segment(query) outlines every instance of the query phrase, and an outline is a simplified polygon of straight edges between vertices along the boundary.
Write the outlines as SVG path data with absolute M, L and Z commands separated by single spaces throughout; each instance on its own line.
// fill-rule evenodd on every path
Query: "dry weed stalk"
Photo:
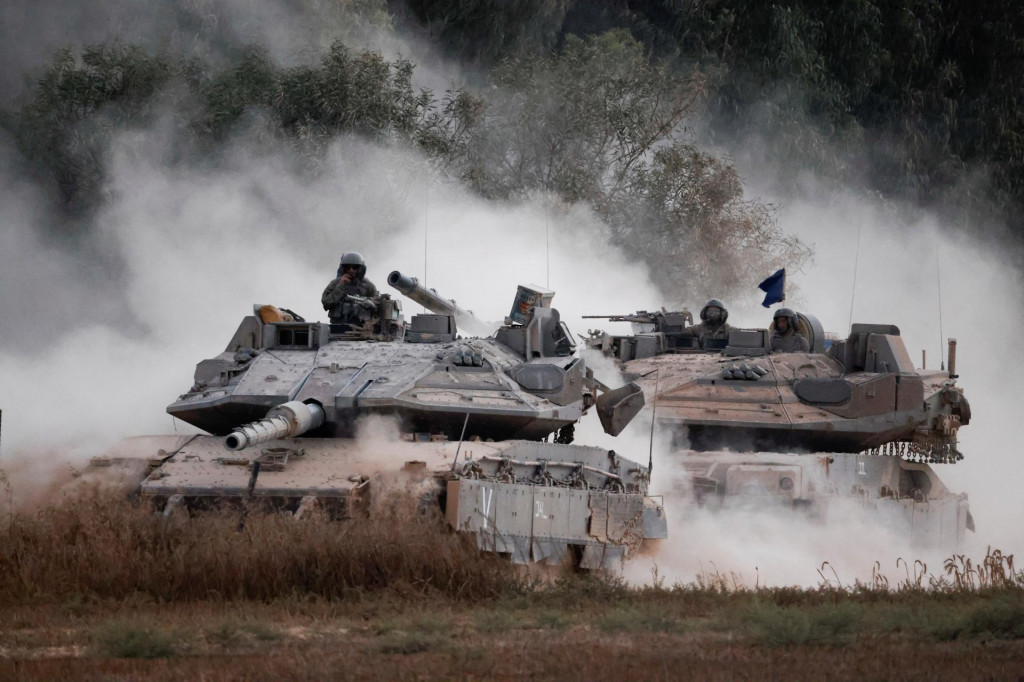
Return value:
M 821 588 L 832 588 L 831 580 L 825 577 L 824 571 L 827 566 L 830 571 L 831 570 L 835 579 L 835 588 L 840 590 L 844 589 L 842 584 L 838 577 L 838 575 L 833 566 L 826 560 L 817 571 L 820 577 L 822 582 L 820 585 Z
M 924 578 L 927 574 L 927 564 L 918 559 L 915 560 L 913 566 L 913 575 L 911 575 L 910 564 L 900 556 L 896 562 L 897 570 L 902 562 L 905 569 L 906 575 L 906 579 L 898 585 L 898 589 L 916 590 L 922 588 L 922 583 Z
M 962 554 L 955 554 L 944 562 L 946 575 L 952 577 L 952 588 L 958 590 L 977 590 L 989 588 L 1003 588 L 1024 587 L 1024 575 L 1017 573 L 1014 564 L 1014 555 L 1004 555 L 1001 550 L 987 546 L 986 555 L 979 565 L 974 565 L 970 558 Z
M 887 577 L 881 573 L 881 565 L 877 559 L 872 568 L 872 585 L 875 590 L 889 590 L 889 581 Z

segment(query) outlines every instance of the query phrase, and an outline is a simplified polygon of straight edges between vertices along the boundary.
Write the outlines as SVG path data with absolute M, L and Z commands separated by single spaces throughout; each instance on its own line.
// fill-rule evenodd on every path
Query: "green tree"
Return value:
M 617 31 L 584 40 L 570 37 L 560 52 L 509 59 L 496 69 L 487 113 L 471 147 L 464 176 L 481 195 L 513 199 L 538 190 L 555 194 L 566 203 L 589 203 L 612 227 L 615 242 L 635 258 L 649 263 L 657 285 L 681 297 L 737 294 L 783 264 L 799 269 L 809 257 L 809 250 L 797 240 L 786 238 L 778 227 L 771 207 L 744 200 L 742 183 L 733 167 L 701 151 L 680 133 L 684 123 L 696 110 L 704 93 L 705 79 L 697 72 L 684 77 L 649 59 L 640 44 L 624 32 Z
M 155 96 L 174 74 L 174 67 L 166 58 L 150 55 L 137 46 L 115 42 L 86 48 L 79 59 L 66 49 L 58 52 L 35 86 L 32 99 L 26 103 L 17 116 L 5 118 L 7 125 L 25 156 L 36 170 L 56 185 L 64 206 L 74 211 L 88 210 L 101 201 L 104 176 L 104 159 L 112 130 L 149 121 L 153 117 Z

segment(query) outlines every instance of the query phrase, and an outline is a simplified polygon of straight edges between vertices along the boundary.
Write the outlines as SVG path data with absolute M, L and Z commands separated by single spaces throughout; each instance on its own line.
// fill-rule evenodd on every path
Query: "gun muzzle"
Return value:
M 494 327 L 479 319 L 470 311 L 461 308 L 452 300 L 443 298 L 433 289 L 428 289 L 420 285 L 417 278 L 405 276 L 397 270 L 391 272 L 387 279 L 388 284 L 404 295 L 437 314 L 454 316 L 457 327 L 464 329 L 470 334 L 478 336 L 488 336 L 494 331 Z
M 325 419 L 325 413 L 320 405 L 313 403 L 304 403 L 297 401 L 291 401 L 272 408 L 265 418 L 237 428 L 225 438 L 224 445 L 228 450 L 237 451 L 274 440 L 298 436 L 322 425 Z

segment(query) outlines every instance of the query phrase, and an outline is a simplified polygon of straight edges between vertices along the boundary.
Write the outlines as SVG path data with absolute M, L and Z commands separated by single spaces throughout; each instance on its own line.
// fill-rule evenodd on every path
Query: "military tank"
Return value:
M 957 431 L 971 421 L 970 405 L 956 382 L 956 341 L 950 338 L 948 370 L 915 369 L 896 325 L 854 323 L 845 339 L 827 335 L 814 315 L 796 312 L 797 330 L 808 340 L 809 352 L 771 352 L 773 329 L 730 329 L 727 339 L 702 341 L 692 333 L 693 317 L 689 310 L 662 311 L 600 317 L 634 324 L 634 335 L 614 335 L 592 329 L 585 345 L 617 360 L 624 372 L 638 378 L 656 422 L 671 433 L 673 451 L 689 476 L 697 502 L 715 506 L 761 505 L 770 500 L 807 509 L 820 517 L 852 500 L 879 513 L 879 518 L 920 545 L 954 547 L 962 542 L 966 530 L 974 530 L 966 495 L 950 493 L 929 465 L 954 463 L 963 457 L 957 447 Z
M 572 335 L 550 304 L 554 293 L 520 285 L 511 314 L 490 336 L 462 337 L 459 327 L 489 328 L 472 314 L 396 270 L 387 281 L 398 291 L 432 311 L 405 322 L 400 301 L 387 294 L 352 302 L 366 313 L 354 324 L 312 323 L 285 309 L 260 304 L 243 320 L 221 354 L 198 363 L 191 387 L 166 408 L 169 414 L 211 435 L 169 436 L 128 457 L 110 457 L 105 463 L 137 472 L 137 490 L 165 514 L 231 503 L 257 504 L 302 516 L 317 507 L 340 519 L 366 513 L 374 498 L 393 490 L 398 479 L 417 488 L 425 506 L 437 504 L 454 531 L 472 534 L 482 549 L 507 554 L 517 563 L 574 561 L 583 568 L 612 567 L 635 552 L 645 540 L 667 537 L 664 507 L 647 493 L 650 468 L 605 449 L 572 445 L 574 424 L 593 407 L 607 432 L 616 436 L 643 406 L 643 393 L 635 382 L 612 391 L 596 380 L 576 352 Z M 402 438 L 360 438 L 360 426 L 377 416 L 396 426 Z

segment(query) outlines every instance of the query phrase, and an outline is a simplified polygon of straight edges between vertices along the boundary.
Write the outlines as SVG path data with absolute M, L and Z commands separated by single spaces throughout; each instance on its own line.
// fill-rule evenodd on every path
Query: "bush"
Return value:
M 598 628 L 606 632 L 681 632 L 684 628 L 680 621 L 657 609 L 645 608 L 630 608 L 610 610 L 597 621 Z
M 376 646 L 379 653 L 408 655 L 437 649 L 445 645 L 445 639 L 435 634 L 420 632 L 397 632 L 383 636 Z
M 99 653 L 109 657 L 146 659 L 165 658 L 177 655 L 182 649 L 181 638 L 173 633 L 164 632 L 129 622 L 113 622 L 96 631 L 94 638 L 95 646 Z
M 1018 599 L 1007 598 L 999 598 L 977 607 L 966 620 L 965 632 L 980 637 L 992 637 L 998 639 L 1024 639 L 1024 604 Z

